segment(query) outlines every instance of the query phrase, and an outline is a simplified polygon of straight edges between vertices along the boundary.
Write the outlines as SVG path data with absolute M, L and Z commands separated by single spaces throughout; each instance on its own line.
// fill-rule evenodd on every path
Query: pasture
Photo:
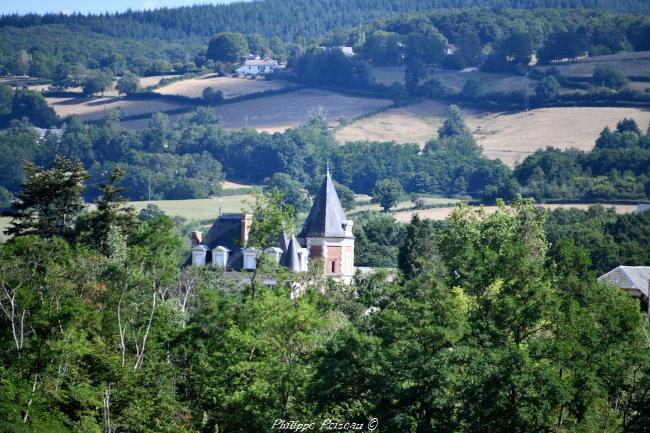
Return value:
M 261 98 L 235 102 L 214 107 L 215 113 L 222 117 L 224 127 L 228 129 L 235 129 L 247 127 L 256 129 L 260 131 L 277 132 L 306 123 L 313 111 L 322 111 L 326 114 L 331 126 L 338 126 L 342 120 L 348 121 L 388 107 L 393 104 L 390 100 L 349 96 L 337 93 L 310 88 L 298 90 L 288 93 L 269 96 Z M 123 126 L 130 129 L 142 129 L 146 127 L 149 119 L 141 119 L 121 122 Z M 170 115 L 171 123 L 177 122 L 181 115 Z
M 645 129 L 650 121 L 650 110 L 615 107 L 602 108 L 594 107 L 557 107 L 532 110 L 526 114 L 521 112 L 507 113 L 493 113 L 463 110 L 464 118 L 478 143 L 483 146 L 485 154 L 490 158 L 498 158 L 512 168 L 536 150 L 551 146 L 563 149 L 574 147 L 584 150 L 590 150 L 604 127 L 615 128 L 617 122 L 626 117 L 635 119 L 641 129 Z M 436 131 L 447 115 L 447 106 L 435 101 L 426 101 L 415 105 L 389 109 L 355 122 L 337 131 L 336 136 L 340 143 L 359 140 L 394 141 L 401 143 L 416 143 L 422 145 L 428 140 L 436 136 Z
M 245 95 L 283 89 L 291 87 L 296 87 L 296 84 L 282 80 L 248 79 L 240 78 L 220 77 L 213 74 L 174 82 L 155 90 L 155 92 L 165 95 L 177 95 L 195 98 L 200 98 L 204 89 L 207 87 L 222 91 L 225 99 L 228 99 Z

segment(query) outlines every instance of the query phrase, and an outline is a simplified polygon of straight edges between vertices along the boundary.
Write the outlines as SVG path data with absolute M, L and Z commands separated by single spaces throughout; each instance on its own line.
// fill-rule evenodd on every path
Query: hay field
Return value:
M 388 107 L 392 104 L 391 100 L 348 96 L 332 92 L 315 89 L 301 89 L 293 92 L 226 104 L 214 107 L 214 111 L 222 117 L 225 128 L 236 129 L 244 127 L 254 128 L 260 131 L 276 132 L 305 123 L 309 118 L 310 112 L 321 107 L 326 112 L 330 125 L 337 126 L 342 118 L 349 120 Z M 130 129 L 144 129 L 148 123 L 147 119 L 121 122 L 123 126 Z M 169 117 L 172 123 L 177 122 L 181 115 L 173 115 Z
M 117 97 L 92 98 L 82 97 L 77 98 L 46 98 L 47 103 L 52 107 L 59 116 L 63 117 L 74 114 L 78 115 L 85 120 L 96 120 L 104 117 L 107 111 L 114 110 L 121 110 L 124 116 L 160 112 L 186 107 L 187 105 L 158 100 L 127 100 Z M 145 127 L 149 121 L 145 120 Z
M 141 88 L 145 88 L 151 86 L 158 85 L 162 79 L 171 79 L 176 78 L 181 76 L 179 75 L 159 75 L 155 76 L 139 77 L 139 83 Z
M 585 150 L 593 148 L 596 139 L 606 125 L 613 129 L 619 120 L 627 117 L 634 118 L 644 131 L 650 121 L 650 110 L 614 107 L 610 108 L 588 107 L 558 107 L 532 110 L 526 115 L 520 112 L 512 113 L 489 113 L 463 109 L 464 118 L 478 143 L 483 146 L 486 155 L 494 159 L 498 158 L 511 167 L 536 150 L 551 146 L 564 149 L 574 147 Z M 443 104 L 433 101 L 426 101 L 418 104 L 406 107 L 392 108 L 355 122 L 337 131 L 336 137 L 340 143 L 359 140 L 394 141 L 402 143 L 413 142 L 421 145 L 434 136 L 447 114 L 447 107 Z
M 407 224 L 416 212 L 422 219 L 443 220 L 447 218 L 456 207 L 444 207 L 442 208 L 436 208 L 417 211 L 403 211 L 394 213 L 396 220 Z M 590 204 L 546 204 L 536 205 L 539 207 L 550 210 L 561 208 L 574 208 L 583 210 L 587 210 L 591 206 L 598 203 L 592 203 Z M 636 209 L 637 205 L 616 205 L 604 204 L 602 206 L 614 208 L 617 214 L 633 213 Z M 492 213 L 497 210 L 497 206 L 483 206 L 483 207 L 487 213 Z
M 534 89 L 537 83 L 535 80 L 529 79 L 528 81 L 523 77 L 514 75 L 498 73 L 490 73 L 476 70 L 466 71 L 462 71 L 448 70 L 440 68 L 432 68 L 429 73 L 427 79 L 434 78 L 438 80 L 447 88 L 456 93 L 461 91 L 467 80 L 471 78 L 475 78 L 480 81 L 479 94 L 498 92 L 502 92 L 507 93 L 526 88 L 530 94 L 534 93 Z M 404 67 L 372 67 L 372 75 L 377 83 L 389 85 L 396 81 L 400 83 L 404 81 Z
M 282 80 L 273 80 L 269 81 L 262 79 L 248 79 L 240 78 L 220 77 L 213 75 L 208 75 L 174 82 L 168 85 L 156 89 L 155 92 L 166 95 L 178 95 L 196 98 L 201 97 L 203 90 L 207 87 L 211 87 L 222 91 L 225 99 L 227 99 L 250 94 L 282 89 L 290 87 L 296 87 L 296 84 Z
M 591 76 L 595 67 L 598 65 L 608 64 L 628 76 L 646 76 L 650 75 L 650 51 L 644 51 L 640 52 L 628 52 L 610 55 L 590 57 L 571 63 L 538 67 L 543 70 L 553 66 L 557 67 L 562 74 L 568 76 Z

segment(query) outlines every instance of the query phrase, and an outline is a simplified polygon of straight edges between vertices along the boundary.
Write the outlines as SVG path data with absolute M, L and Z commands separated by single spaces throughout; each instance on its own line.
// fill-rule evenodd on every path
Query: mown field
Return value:
M 393 214 L 398 221 L 405 223 L 409 222 L 414 214 L 418 214 L 420 218 L 424 219 L 439 220 L 443 220 L 447 218 L 456 207 L 441 207 L 422 210 L 414 210 L 398 211 Z M 550 210 L 561 208 L 574 208 L 584 210 L 597 203 L 593 203 L 591 204 L 542 204 L 537 206 L 539 207 Z M 615 209 L 616 213 L 621 214 L 634 212 L 637 206 L 635 205 L 614 205 L 604 204 L 605 207 L 610 207 Z M 497 206 L 483 206 L 483 209 L 488 213 L 492 213 L 497 210 Z
M 650 110 L 633 108 L 559 107 L 532 110 L 527 113 L 518 112 L 500 113 L 481 112 L 473 110 L 463 110 L 464 117 L 478 143 L 482 145 L 487 156 L 491 158 L 498 158 L 511 167 L 536 150 L 551 146 L 564 149 L 573 147 L 585 150 L 591 149 L 599 134 L 606 125 L 613 129 L 620 119 L 633 117 L 643 130 L 650 122 Z M 423 144 L 436 135 L 437 130 L 447 115 L 447 105 L 434 101 L 427 101 L 409 106 L 389 109 L 359 120 L 337 131 L 336 136 L 339 142 L 366 140 L 408 142 Z
M 127 100 L 120 97 L 105 97 L 101 98 L 93 97 L 94 98 L 83 97 L 57 98 L 49 97 L 46 100 L 59 116 L 64 117 L 70 115 L 79 115 L 84 121 L 97 120 L 105 117 L 107 112 L 111 110 L 120 110 L 124 116 L 135 115 L 150 114 L 190 107 L 190 105 L 160 100 Z
M 324 110 L 331 125 L 336 127 L 343 120 L 350 121 L 356 118 L 388 107 L 392 104 L 391 100 L 348 96 L 338 93 L 314 89 L 303 89 L 288 93 L 269 96 L 261 98 L 235 102 L 214 107 L 214 111 L 222 117 L 224 126 L 230 129 L 234 129 L 246 127 L 253 128 L 261 131 L 276 132 L 305 123 L 309 118 L 311 112 Z M 141 119 L 121 122 L 123 126 L 130 129 L 142 129 L 146 127 L 149 119 Z M 170 115 L 170 122 L 176 122 L 181 115 Z
M 176 95 L 197 98 L 201 97 L 203 90 L 207 87 L 222 91 L 225 99 L 251 94 L 283 89 L 291 87 L 296 87 L 296 84 L 283 80 L 247 79 L 241 78 L 219 77 L 213 74 L 185 80 L 177 81 L 156 89 L 155 92 L 165 95 Z

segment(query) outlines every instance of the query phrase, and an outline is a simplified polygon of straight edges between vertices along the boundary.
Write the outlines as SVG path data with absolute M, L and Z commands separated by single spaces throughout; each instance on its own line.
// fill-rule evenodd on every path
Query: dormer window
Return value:
M 212 250 L 212 260 L 213 266 L 217 266 L 219 267 L 226 268 L 227 266 L 229 254 L 230 250 L 222 246 L 218 246 Z
M 279 263 L 283 250 L 277 247 L 271 247 L 269 248 L 268 248 L 264 251 L 267 256 L 271 258 L 275 263 Z
M 257 256 L 256 258 L 257 253 L 255 249 L 251 248 L 247 248 L 243 250 L 243 268 L 247 270 L 255 270 L 257 263 Z
M 208 253 L 209 249 L 206 245 L 197 245 L 192 248 L 192 264 L 196 266 L 204 266 L 206 263 L 207 251 Z

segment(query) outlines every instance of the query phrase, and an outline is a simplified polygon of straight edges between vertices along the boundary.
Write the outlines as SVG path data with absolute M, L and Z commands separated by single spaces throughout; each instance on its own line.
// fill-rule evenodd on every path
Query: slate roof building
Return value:
M 342 207 L 328 169 L 305 222 L 298 236 L 291 234 L 282 234 L 275 245 L 261 252 L 249 247 L 247 243 L 254 216 L 249 214 L 220 214 L 204 237 L 201 232 L 192 232 L 192 256 L 187 262 L 197 266 L 209 265 L 222 267 L 228 271 L 252 270 L 256 269 L 258 254 L 266 254 L 291 272 L 304 272 L 308 270 L 309 258 L 322 258 L 324 274 L 346 282 L 350 282 L 355 272 L 354 261 L 354 237 L 352 233 L 353 221 L 347 219 Z
M 648 312 L 648 297 L 650 290 L 650 266 L 620 266 L 599 277 L 597 281 L 607 282 L 620 289 L 627 292 L 632 297 L 640 299 L 641 303 L 644 307 L 644 311 Z

